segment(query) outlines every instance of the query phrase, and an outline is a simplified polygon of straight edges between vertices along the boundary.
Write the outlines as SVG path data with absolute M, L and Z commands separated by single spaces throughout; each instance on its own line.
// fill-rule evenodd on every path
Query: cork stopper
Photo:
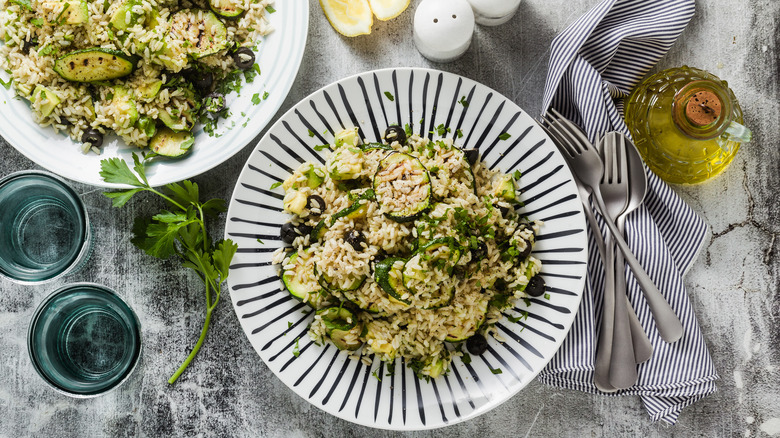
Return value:
M 711 124 L 717 120 L 720 116 L 722 108 L 722 104 L 719 98 L 714 92 L 707 90 L 701 90 L 692 95 L 686 104 L 685 113 L 688 120 L 693 124 L 699 126 L 706 126 Z

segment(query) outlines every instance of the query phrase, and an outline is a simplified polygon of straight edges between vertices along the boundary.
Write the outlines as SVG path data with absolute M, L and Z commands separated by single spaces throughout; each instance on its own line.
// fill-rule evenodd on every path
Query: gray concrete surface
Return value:
M 241 330 L 227 295 L 216 313 L 210 335 L 199 357 L 175 386 L 165 382 L 196 340 L 203 319 L 202 292 L 199 282 L 173 262 L 160 262 L 137 251 L 128 241 L 133 216 L 153 211 L 160 206 L 149 198 L 138 199 L 122 210 L 113 209 L 97 188 L 77 184 L 93 221 L 97 247 L 89 267 L 75 276 L 42 286 L 20 286 L 0 279 L 0 436 L 198 436 L 341 437 L 394 435 L 353 425 L 318 410 L 286 388 L 261 362 Z M 685 282 L 721 378 L 717 393 L 685 409 L 674 428 L 650 423 L 638 397 L 607 398 L 548 387 L 535 382 L 499 408 L 473 420 L 437 431 L 410 434 L 416 436 L 622 436 L 663 437 L 763 436 L 780 433 L 780 318 L 778 236 L 780 232 L 780 105 L 778 56 L 780 4 L 777 0 L 699 0 L 697 15 L 659 68 L 686 64 L 706 69 L 729 81 L 744 108 L 746 123 L 753 129 L 755 141 L 743 148 L 729 170 L 708 185 L 675 188 L 711 225 L 713 235 Z M 471 77 L 507 95 L 530 113 L 539 113 L 550 41 L 558 31 L 593 5 L 597 0 L 525 0 L 514 20 L 498 28 L 478 28 L 471 48 L 462 59 L 450 64 L 431 64 L 418 54 L 411 40 L 411 24 L 416 0 L 404 14 L 393 21 L 376 23 L 372 35 L 349 39 L 338 36 L 329 25 L 315 0 L 311 2 L 311 31 L 301 71 L 280 113 L 313 91 L 337 79 L 366 70 L 391 66 L 422 66 L 438 68 Z M 36 304 L 59 284 L 78 280 L 100 282 L 120 291 L 139 314 L 144 328 L 145 350 L 142 365 L 128 383 L 115 392 L 96 399 L 74 400 L 52 392 L 37 376 L 29 363 L 25 342 L 27 326 Z M 229 199 L 238 173 L 252 149 L 252 144 L 224 164 L 195 178 L 207 195 Z M 0 174 L 37 167 L 3 141 L 0 145 Z M 218 224 L 214 234 L 221 235 L 222 224 Z

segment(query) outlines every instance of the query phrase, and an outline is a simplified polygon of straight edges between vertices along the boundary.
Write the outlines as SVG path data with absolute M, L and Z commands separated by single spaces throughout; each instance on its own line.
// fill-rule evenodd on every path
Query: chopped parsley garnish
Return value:
M 493 369 L 491 367 L 491 372 L 494 374 L 502 374 L 502 372 L 501 368 L 497 368 Z
M 321 151 L 330 147 L 330 145 L 326 144 L 322 144 L 324 145 L 318 145 L 314 146 L 314 150 L 317 151 Z
M 266 90 L 263 94 L 262 99 L 265 100 L 269 97 L 269 92 L 267 91 Z
M 439 136 L 443 136 L 447 133 L 451 132 L 451 128 L 447 127 L 445 127 L 442 123 L 435 128 L 436 132 Z
M 14 3 L 30 11 L 34 10 L 31 4 L 30 0 L 11 0 L 11 3 Z
M 515 170 L 512 174 L 515 180 L 520 180 L 521 176 L 521 174 L 520 170 Z
M 469 364 L 473 361 L 468 353 L 463 353 L 462 360 L 463 363 L 465 364 Z
M 550 299 L 550 295 L 549 293 L 545 293 L 544 295 L 544 299 L 548 300 Z
M 259 104 L 261 100 L 260 97 L 259 93 L 256 93 L 252 96 L 251 101 L 254 105 L 255 105 Z
M 510 138 L 512 136 L 508 133 L 505 132 L 498 136 L 498 138 L 501 140 L 506 140 Z
M 293 354 L 296 358 L 297 357 L 300 355 L 299 343 L 300 337 L 297 337 L 295 341 L 295 346 L 293 350 Z
M 410 124 L 406 123 L 404 129 L 407 136 L 408 137 L 410 137 L 412 134 L 412 130 L 410 126 Z
M 282 184 L 282 182 L 277 182 L 273 183 L 270 187 L 272 189 L 274 189 L 281 186 Z
M 467 107 L 469 106 L 469 102 L 466 100 L 465 96 L 462 96 L 460 100 L 459 99 L 459 103 L 465 107 Z
M 38 52 L 39 55 L 44 56 L 45 56 L 50 54 L 55 51 L 54 46 L 50 45 L 47 44 L 47 45 L 40 49 Z
M 293 323 L 289 321 L 288 322 L 288 329 L 292 327 L 293 325 Z
M 31 18 L 30 22 L 37 27 L 41 28 L 44 22 L 43 19 L 37 17 L 32 19 Z
M 9 89 L 13 82 L 13 78 L 10 78 L 7 82 L 2 80 L 2 78 L 0 78 L 0 83 L 5 89 Z
M 394 97 L 393 94 L 388 91 L 385 91 L 384 94 L 390 101 L 394 101 Z
M 315 133 L 311 130 L 309 128 L 308 133 L 309 137 L 314 137 L 315 135 Z
M 252 68 L 257 73 L 255 74 L 259 76 L 261 73 L 261 71 L 259 65 L 256 63 L 255 63 Z
M 463 133 L 461 129 L 457 129 L 456 132 L 457 138 L 461 138 L 463 137 Z
M 259 239 L 256 239 L 258 243 L 263 244 L 265 243 L 262 241 L 262 240 L 258 238 Z
M 275 8 L 272 7 L 274 6 L 268 5 L 265 8 L 268 13 L 274 13 L 276 12 Z
M 378 369 L 372 372 L 372 376 L 374 376 L 377 380 L 381 382 L 382 380 L 382 379 L 378 374 Z
M 388 371 L 386 375 L 387 376 L 393 376 L 395 373 L 395 362 L 389 362 L 386 364 L 387 370 Z

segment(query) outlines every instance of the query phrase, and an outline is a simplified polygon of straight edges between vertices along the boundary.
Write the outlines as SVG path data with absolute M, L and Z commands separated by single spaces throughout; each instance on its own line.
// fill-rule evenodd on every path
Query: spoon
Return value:
M 618 217 L 616 224 L 620 233 L 625 233 L 625 224 L 627 216 L 638 208 L 644 201 L 648 188 L 647 178 L 641 157 L 631 140 L 625 137 L 625 150 L 627 155 L 629 183 L 629 202 L 625 211 Z M 625 300 L 628 310 L 630 328 L 636 364 L 640 364 L 646 361 L 652 356 L 653 348 L 648 337 L 640 323 L 629 301 Z M 615 269 L 616 273 L 616 291 L 626 291 L 625 263 L 622 254 L 618 252 Z

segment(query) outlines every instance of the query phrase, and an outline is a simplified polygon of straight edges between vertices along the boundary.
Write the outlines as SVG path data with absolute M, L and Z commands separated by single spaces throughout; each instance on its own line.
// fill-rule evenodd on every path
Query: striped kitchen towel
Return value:
M 629 133 L 622 117 L 622 100 L 673 44 L 695 12 L 694 0 L 604 0 L 562 32 L 552 43 L 550 64 L 544 95 L 544 110 L 553 107 L 583 127 L 592 141 L 611 130 Z M 639 394 L 652 420 L 674 424 L 682 408 L 715 391 L 716 372 L 683 283 L 683 276 L 692 264 L 708 233 L 706 223 L 662 181 L 648 169 L 650 189 L 643 207 L 632 214 L 627 222 L 627 241 L 646 270 L 680 317 L 685 331 L 682 339 L 670 345 L 661 339 L 641 291 L 631 273 L 627 274 L 629 298 L 654 347 L 653 357 L 638 367 L 639 379 L 635 386 L 615 394 Z M 556 386 L 600 394 L 593 382 L 595 342 L 598 338 L 604 277 L 603 264 L 590 234 L 589 269 L 582 304 L 569 334 L 558 353 L 539 376 L 540 381 Z

